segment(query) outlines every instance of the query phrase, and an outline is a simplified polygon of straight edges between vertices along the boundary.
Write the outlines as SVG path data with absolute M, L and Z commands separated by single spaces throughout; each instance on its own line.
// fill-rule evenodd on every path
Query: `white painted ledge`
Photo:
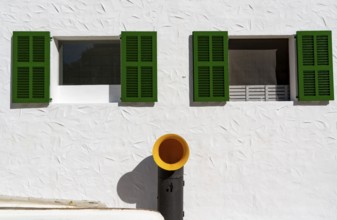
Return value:
M 106 205 L 97 201 L 90 201 L 80 200 L 82 201 L 74 200 L 68 200 L 50 199 L 42 198 L 22 197 L 18 197 L 6 196 L 0 195 L 0 209 L 11 208 L 27 208 L 25 209 L 34 208 L 106 208 Z
M 0 220 L 4 219 L 9 220 L 83 220 L 135 220 L 133 219 L 142 220 L 164 220 L 160 213 L 155 211 L 135 209 L 122 209 L 106 208 L 105 205 L 99 202 L 91 201 L 61 200 L 38 198 L 20 197 L 0 196 Z
M 14 208 L 8 209 L 0 209 L 0 219 L 13 220 L 94 220 L 136 220 L 164 220 L 164 219 L 159 212 L 147 210 L 129 209 L 71 209 L 32 209 Z
M 93 201 L 60 200 L 39 198 L 21 197 L 0 196 L 0 220 L 4 219 L 9 220 L 94 220 L 135 220 L 133 219 L 142 220 L 164 220 L 164 219 L 159 212 L 149 210 L 131 209 L 108 208 L 103 204 L 99 202 Z

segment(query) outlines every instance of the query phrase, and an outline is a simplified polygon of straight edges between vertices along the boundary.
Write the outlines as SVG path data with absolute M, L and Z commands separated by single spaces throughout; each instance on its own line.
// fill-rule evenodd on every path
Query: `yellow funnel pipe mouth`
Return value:
M 177 170 L 183 167 L 187 161 L 189 156 L 189 148 L 187 142 L 181 137 L 175 134 L 166 134 L 157 139 L 153 147 L 153 156 L 154 160 L 159 167 L 165 170 L 172 171 Z

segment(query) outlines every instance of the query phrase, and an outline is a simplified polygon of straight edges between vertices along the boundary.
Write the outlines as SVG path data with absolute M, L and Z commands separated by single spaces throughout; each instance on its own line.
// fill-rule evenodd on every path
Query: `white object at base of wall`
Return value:
M 0 219 L 13 220 L 94 220 L 136 220 L 164 220 L 164 219 L 159 212 L 147 210 L 129 209 L 21 209 L 14 208 L 10 209 L 0 209 Z

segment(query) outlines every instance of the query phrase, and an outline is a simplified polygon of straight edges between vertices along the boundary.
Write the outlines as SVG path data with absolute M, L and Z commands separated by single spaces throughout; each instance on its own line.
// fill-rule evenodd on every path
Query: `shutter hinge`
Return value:
M 50 41 L 54 40 L 53 39 L 53 37 L 50 37 Z
M 50 97 L 49 102 L 52 102 L 52 98 L 51 99 Z

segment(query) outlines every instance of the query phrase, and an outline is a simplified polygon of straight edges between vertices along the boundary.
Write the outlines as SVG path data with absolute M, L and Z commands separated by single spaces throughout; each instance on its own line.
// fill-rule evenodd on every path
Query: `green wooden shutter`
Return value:
M 334 99 L 333 82 L 333 71 L 332 48 L 332 40 L 331 31 L 297 31 L 297 50 L 298 72 L 298 99 L 301 101 L 311 101 L 332 100 Z
M 121 78 L 122 94 L 121 98 L 123 102 L 157 102 L 157 36 L 156 32 L 122 32 L 121 38 L 122 42 L 122 76 Z
M 228 68 L 228 32 L 193 32 L 193 69 L 194 101 L 199 102 L 210 102 L 229 101 L 229 91 Z
M 48 103 L 50 100 L 49 94 L 50 62 L 50 32 L 13 32 L 13 62 L 12 89 L 12 103 Z

